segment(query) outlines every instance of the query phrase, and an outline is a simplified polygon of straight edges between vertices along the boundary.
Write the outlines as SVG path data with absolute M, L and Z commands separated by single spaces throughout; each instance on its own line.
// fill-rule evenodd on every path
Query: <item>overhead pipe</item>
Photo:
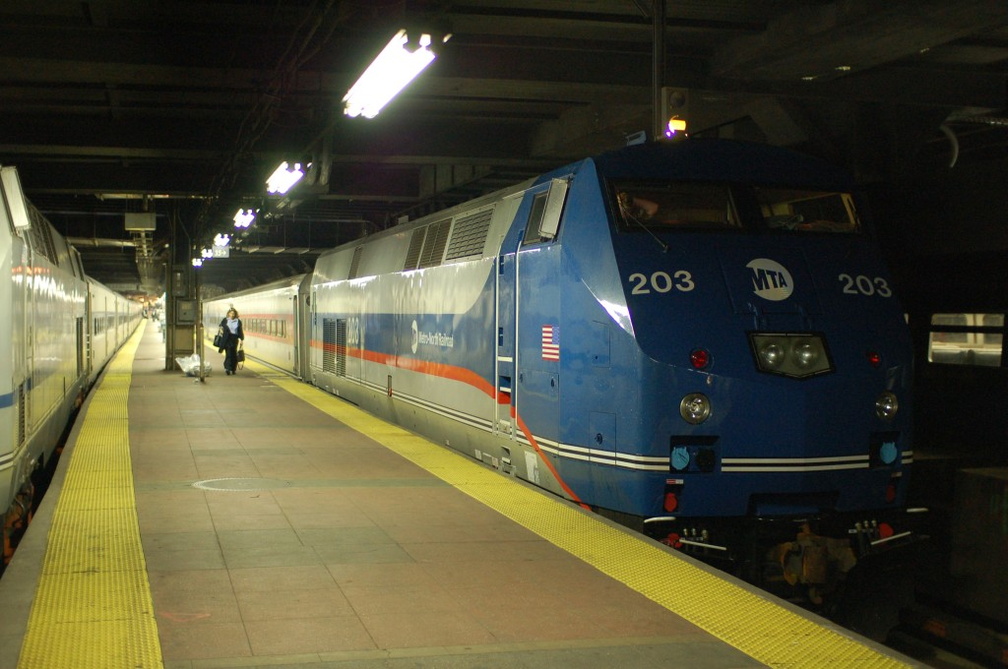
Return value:
M 126 240 L 107 238 L 95 238 L 67 237 L 66 240 L 70 245 L 77 247 L 87 246 L 92 247 L 104 247 L 133 248 L 136 246 L 136 242 L 132 240 Z
M 663 136 L 666 119 L 662 119 L 662 90 L 665 78 L 665 39 L 666 5 L 665 0 L 653 0 L 653 9 L 652 13 L 653 31 L 653 139 L 657 140 Z

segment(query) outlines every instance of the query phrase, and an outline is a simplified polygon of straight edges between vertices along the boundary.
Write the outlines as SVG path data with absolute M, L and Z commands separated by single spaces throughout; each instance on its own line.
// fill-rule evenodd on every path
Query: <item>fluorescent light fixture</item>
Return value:
M 213 244 L 217 247 L 225 247 L 229 245 L 230 239 L 230 235 L 219 233 L 214 237 Z
M 256 211 L 253 209 L 239 209 L 233 218 L 235 227 L 241 229 L 245 229 L 251 226 L 255 219 L 256 215 Z
M 201 251 L 201 255 L 203 259 L 211 259 L 214 257 L 213 250 L 208 248 L 203 248 Z
M 269 193 L 284 194 L 290 190 L 294 185 L 304 177 L 304 172 L 300 163 L 295 163 L 292 169 L 286 161 L 280 164 L 267 181 L 267 189 Z
M 193 258 L 192 261 L 192 265 L 197 268 L 202 267 L 203 263 L 203 259 L 201 258 Z
M 343 98 L 345 115 L 352 117 L 363 116 L 367 118 L 374 118 L 386 104 L 417 76 L 436 58 L 431 48 L 431 35 L 425 33 L 421 35 L 418 41 L 410 46 L 419 46 L 413 50 L 406 48 L 409 40 L 405 29 L 400 29 Z M 450 36 L 446 36 L 443 41 L 447 41 Z

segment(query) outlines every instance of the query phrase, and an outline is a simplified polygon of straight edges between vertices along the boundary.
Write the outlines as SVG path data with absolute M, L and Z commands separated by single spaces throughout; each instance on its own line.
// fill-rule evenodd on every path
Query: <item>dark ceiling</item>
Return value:
M 16 165 L 29 198 L 81 250 L 88 273 L 122 292 L 161 292 L 165 264 L 182 265 L 217 232 L 228 230 L 238 206 L 261 207 L 260 221 L 228 259 L 210 260 L 199 270 L 202 284 L 230 291 L 310 269 L 318 252 L 392 224 L 402 217 L 427 213 L 624 142 L 627 136 L 655 126 L 656 70 L 665 86 L 684 89 L 692 131 L 794 146 L 849 166 L 864 181 L 895 181 L 960 162 L 1003 157 L 1008 139 L 1008 4 L 1002 0 L 856 0 L 820 1 L 765 0 L 473 0 L 458 2 L 431 0 L 273 0 L 269 2 L 10 0 L 0 5 L 0 163 Z M 374 120 L 344 118 L 340 99 L 397 28 L 409 26 L 452 34 L 435 64 Z M 312 161 L 311 183 L 299 185 L 287 199 L 265 198 L 264 180 L 282 159 Z M 126 232 L 124 213 L 155 212 L 154 233 Z M 653 17 L 665 13 L 665 31 L 658 34 Z M 656 69 L 655 41 L 666 55 Z

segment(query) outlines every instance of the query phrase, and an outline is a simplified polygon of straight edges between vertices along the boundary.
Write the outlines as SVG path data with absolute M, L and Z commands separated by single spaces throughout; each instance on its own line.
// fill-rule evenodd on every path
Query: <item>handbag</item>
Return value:
M 244 363 L 245 359 L 245 353 L 243 347 L 243 343 L 240 339 L 236 353 L 236 362 L 240 364 L 240 363 Z
M 223 326 L 218 328 L 218 331 L 213 340 L 213 346 L 217 348 L 223 347 L 224 343 L 224 333 Z

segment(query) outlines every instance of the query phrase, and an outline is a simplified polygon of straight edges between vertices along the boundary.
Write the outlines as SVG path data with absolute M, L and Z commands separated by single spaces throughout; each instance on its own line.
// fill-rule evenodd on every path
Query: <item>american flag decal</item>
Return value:
M 550 325 L 542 325 L 541 355 L 543 360 L 560 361 L 559 330 L 558 326 Z

